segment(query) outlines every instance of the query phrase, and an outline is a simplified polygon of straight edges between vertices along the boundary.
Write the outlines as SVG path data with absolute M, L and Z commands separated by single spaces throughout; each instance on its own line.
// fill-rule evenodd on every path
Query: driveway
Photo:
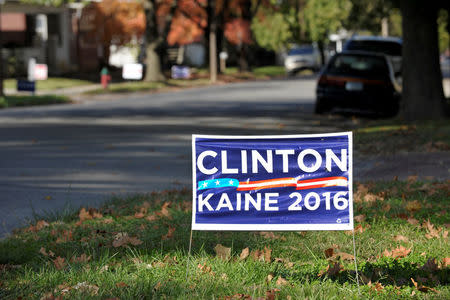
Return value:
M 88 100 L 78 104 L 10 109 L 0 111 L 0 220 L 1 224 L 0 237 L 16 227 L 26 224 L 26 220 L 38 215 L 48 216 L 82 206 L 94 206 L 112 197 L 172 188 L 191 187 L 191 134 L 238 134 L 242 135 L 275 134 L 294 134 L 336 131 L 335 120 L 327 118 L 320 120 L 313 116 L 315 78 L 296 78 L 292 79 L 241 83 L 192 89 L 176 92 L 115 96 L 113 101 L 104 96 L 95 101 Z

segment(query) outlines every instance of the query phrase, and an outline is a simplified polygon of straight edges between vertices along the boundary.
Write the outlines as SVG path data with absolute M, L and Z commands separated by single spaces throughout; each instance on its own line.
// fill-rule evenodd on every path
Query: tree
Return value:
M 253 32 L 253 35 L 256 41 L 261 47 L 275 51 L 279 51 L 287 47 L 288 42 L 292 40 L 294 34 L 291 32 L 289 24 L 282 12 L 278 11 L 265 11 L 265 12 L 257 16 L 253 21 L 251 28 Z
M 338 0 L 334 1 L 322 0 L 309 0 L 306 4 L 303 12 L 306 28 L 312 40 L 318 43 L 322 58 L 322 62 L 324 62 L 324 45 L 328 40 L 328 35 L 335 32 L 339 29 L 344 28 L 344 23 L 348 16 L 351 6 L 351 2 L 348 0 Z
M 405 119 L 412 121 L 423 119 L 431 119 L 442 118 L 445 112 L 444 107 L 445 104 L 442 83 L 442 76 L 439 63 L 437 16 L 438 9 L 442 6 L 449 5 L 441 2 L 428 2 L 425 6 L 422 1 L 416 0 L 401 0 L 400 5 L 402 13 L 403 49 L 403 68 L 402 72 L 403 80 L 403 86 L 401 114 Z
M 133 37 L 140 38 L 144 32 L 145 26 L 145 18 L 143 9 L 141 4 L 137 2 L 128 2 L 117 0 L 104 0 L 101 2 L 93 2 L 84 9 L 93 9 L 95 18 L 94 22 L 95 28 L 89 32 L 87 32 L 87 35 L 92 37 L 102 44 L 102 58 L 104 66 L 108 64 L 110 53 L 110 47 L 113 43 L 117 45 L 123 45 L 131 41 Z

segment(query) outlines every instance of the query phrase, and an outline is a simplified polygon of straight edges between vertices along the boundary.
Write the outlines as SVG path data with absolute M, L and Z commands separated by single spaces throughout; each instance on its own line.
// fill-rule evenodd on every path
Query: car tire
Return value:
M 317 99 L 315 105 L 315 114 L 322 114 L 327 112 L 330 111 L 331 108 L 329 104 L 327 103 L 322 99 Z

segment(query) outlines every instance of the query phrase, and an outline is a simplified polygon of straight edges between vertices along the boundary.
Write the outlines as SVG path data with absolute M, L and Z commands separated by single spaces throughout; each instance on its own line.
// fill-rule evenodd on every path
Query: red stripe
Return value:
M 298 186 L 294 183 L 292 184 L 282 183 L 284 184 L 276 184 L 264 186 L 254 187 L 248 187 L 242 186 L 244 187 L 239 187 L 238 186 L 237 191 L 246 191 L 255 190 L 272 188 L 283 187 L 294 187 Z
M 298 183 L 308 183 L 321 181 L 328 180 L 336 180 L 340 179 L 347 180 L 347 178 L 345 177 L 327 177 L 325 178 L 320 178 L 304 180 L 299 180 Z
M 239 185 L 241 185 L 256 184 L 263 183 L 276 181 L 285 180 L 292 180 L 295 178 L 280 178 L 276 179 L 272 179 L 256 181 L 243 182 L 239 182 Z
M 302 190 L 307 189 L 318 188 L 330 186 L 331 185 L 325 184 L 320 184 L 318 185 L 314 185 L 299 187 L 296 188 L 296 190 Z

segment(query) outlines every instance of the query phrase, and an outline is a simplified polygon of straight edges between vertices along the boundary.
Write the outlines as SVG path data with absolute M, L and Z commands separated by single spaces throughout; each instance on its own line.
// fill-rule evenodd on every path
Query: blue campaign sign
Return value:
M 17 79 L 17 91 L 24 91 L 35 92 L 36 87 L 35 86 L 35 81 L 31 81 L 23 80 L 19 79 L 18 81 Z
M 192 230 L 239 230 L 252 231 L 281 230 L 285 231 L 310 230 L 353 230 L 352 173 L 352 132 L 324 134 L 279 136 L 220 136 L 192 135 L 193 167 L 193 205 Z

